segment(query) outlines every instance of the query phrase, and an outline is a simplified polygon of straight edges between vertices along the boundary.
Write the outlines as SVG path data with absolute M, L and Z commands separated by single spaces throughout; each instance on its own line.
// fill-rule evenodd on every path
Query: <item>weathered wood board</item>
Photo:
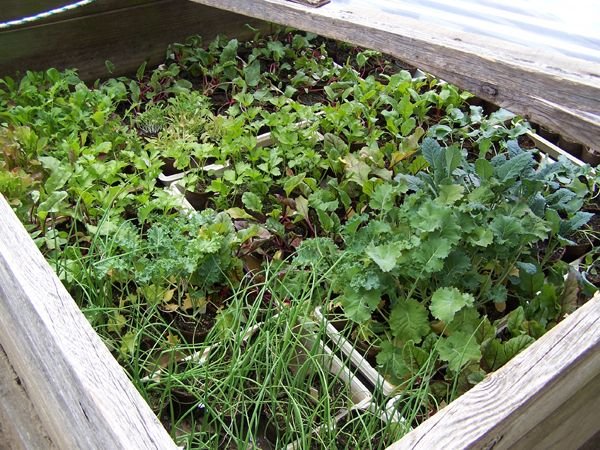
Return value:
M 164 61 L 167 46 L 174 42 L 180 42 L 190 35 L 201 34 L 207 42 L 219 34 L 242 38 L 251 38 L 255 32 L 246 25 L 269 30 L 268 25 L 261 21 L 192 3 L 185 0 L 128 0 L 119 2 L 110 0 L 79 9 L 69 12 L 74 17 L 64 20 L 62 15 L 47 19 L 49 22 L 0 31 L 0 76 L 12 75 L 27 70 L 43 70 L 53 66 L 59 69 L 77 68 L 81 77 L 89 81 L 110 76 L 132 74 L 146 60 L 150 67 Z M 105 65 L 107 60 L 115 65 L 114 74 L 108 72 Z
M 41 422 L 33 404 L 29 398 L 20 380 L 9 361 L 2 347 L 0 347 L 0 450 L 24 450 L 31 449 L 58 450 L 48 435 Z
M 156 2 L 156 0 L 98 0 L 90 4 L 54 15 L 48 17 L 28 24 L 18 25 L 10 29 L 24 28 L 52 23 L 113 10 Z M 20 19 L 62 7 L 68 4 L 74 3 L 79 0 L 4 0 L 0 12 L 0 22 L 6 22 Z
M 294 27 L 381 51 L 399 58 L 494 103 L 559 132 L 573 140 L 595 148 L 600 141 L 600 64 L 555 52 L 529 48 L 509 41 L 446 28 L 438 23 L 428 23 L 426 18 L 391 13 L 374 2 L 351 0 L 334 0 L 318 9 L 283 0 L 191 0 L 198 3 Z
M 86 319 L 35 245 L 3 197 L 0 194 L 0 343 L 53 444 L 62 449 L 150 449 L 165 450 L 177 448 L 166 431 Z
M 491 374 L 482 382 L 450 404 L 389 448 L 389 450 L 472 449 L 534 449 L 565 448 L 576 449 L 600 431 L 599 409 L 600 375 L 600 292 L 594 298 L 580 308 L 499 370 Z

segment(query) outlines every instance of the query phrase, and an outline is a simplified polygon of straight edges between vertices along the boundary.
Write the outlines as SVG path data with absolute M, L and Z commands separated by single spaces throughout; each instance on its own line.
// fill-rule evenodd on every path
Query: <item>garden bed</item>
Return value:
M 171 47 L 166 62 L 154 71 L 141 66 L 134 78 L 109 79 L 89 89 L 71 72 L 29 73 L 19 82 L 6 78 L 0 86 L 1 125 L 0 184 L 3 194 L 67 289 L 177 443 L 191 448 L 252 446 L 280 449 L 299 439 L 303 448 L 330 448 L 352 439 L 356 448 L 381 448 L 472 388 L 562 321 L 593 295 L 599 234 L 595 220 L 599 175 L 589 166 L 549 158 L 528 142 L 529 124 L 505 110 L 487 113 L 470 94 L 429 76 L 406 71 L 399 60 L 308 34 L 286 31 L 246 43 L 221 38 L 203 47 L 198 37 Z M 311 320 L 319 308 L 335 329 L 321 317 L 313 323 L 309 342 L 298 326 Z M 370 374 L 360 374 L 348 345 L 369 362 Z M 370 395 L 363 420 L 353 417 Z M 575 257 L 565 251 L 581 244 L 583 251 Z

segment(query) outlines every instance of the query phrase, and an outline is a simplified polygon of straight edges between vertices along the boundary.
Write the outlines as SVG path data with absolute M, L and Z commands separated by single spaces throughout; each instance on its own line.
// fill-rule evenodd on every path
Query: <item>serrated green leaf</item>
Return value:
M 440 186 L 439 195 L 438 200 L 447 205 L 451 205 L 455 203 L 463 197 L 464 190 L 464 186 L 460 185 L 453 184 L 451 185 L 444 185 Z
M 351 320 L 358 323 L 363 323 L 370 319 L 373 312 L 381 300 L 381 295 L 379 291 L 375 290 L 357 289 L 359 290 L 347 290 L 340 298 L 340 302 L 344 311 L 344 314 Z
M 467 306 L 473 306 L 475 298 L 470 294 L 466 293 L 462 293 L 456 288 L 440 288 L 432 295 L 430 309 L 433 316 L 447 324 L 451 322 L 458 311 Z
M 494 236 L 492 231 L 486 228 L 478 228 L 473 231 L 473 234 L 469 238 L 469 242 L 474 245 L 482 247 L 486 247 L 490 245 L 493 241 Z
M 533 154 L 529 152 L 525 152 L 509 159 L 495 168 L 495 176 L 502 182 L 506 182 L 515 179 L 531 168 L 534 164 Z
M 454 316 L 451 322 L 447 324 L 447 329 L 450 334 L 454 332 L 461 331 L 470 334 L 476 332 L 483 324 L 484 319 L 481 318 L 476 308 L 461 308 Z
M 413 341 L 417 343 L 421 342 L 422 338 L 430 332 L 430 328 L 427 309 L 419 302 L 412 299 L 398 301 L 393 307 L 389 321 L 392 334 L 403 342 Z
M 444 262 L 445 258 L 449 255 L 452 249 L 450 242 L 447 239 L 435 237 L 422 242 L 419 251 L 415 258 L 424 271 L 430 273 L 434 273 L 443 269 Z
M 244 192 L 242 196 L 242 202 L 246 208 L 252 211 L 258 212 L 262 212 L 262 208 L 263 206 L 262 201 L 259 196 L 251 192 Z
M 374 209 L 380 211 L 383 213 L 387 212 L 393 208 L 396 196 L 396 192 L 393 186 L 389 183 L 383 183 L 378 185 L 377 185 L 369 201 L 369 206 Z
M 459 373 L 464 366 L 471 362 L 479 362 L 481 355 L 480 347 L 474 336 L 463 332 L 456 332 L 447 338 L 441 338 L 437 348 L 440 359 L 447 362 L 449 370 L 455 373 Z
M 490 225 L 490 227 L 496 237 L 498 244 L 503 244 L 509 242 L 514 242 L 518 237 L 524 231 L 522 226 L 518 220 L 511 216 L 499 215 L 494 219 Z
M 430 232 L 441 229 L 446 225 L 450 223 L 451 210 L 447 207 L 439 204 L 432 200 L 428 200 L 410 217 L 411 225 L 421 231 Z
M 438 142 L 434 139 L 428 137 L 423 140 L 421 147 L 422 154 L 425 159 L 431 167 L 435 169 L 439 164 L 440 156 L 443 150 Z
M 392 243 L 393 244 L 387 244 L 376 246 L 371 246 L 367 248 L 366 253 L 379 267 L 384 272 L 389 272 L 394 269 L 397 263 L 397 259 L 401 253 L 398 247 Z
M 376 359 L 378 365 L 385 374 L 398 382 L 411 374 L 404 360 L 402 348 L 398 348 L 392 343 L 388 341 L 384 341 L 381 345 L 381 349 L 377 355 Z

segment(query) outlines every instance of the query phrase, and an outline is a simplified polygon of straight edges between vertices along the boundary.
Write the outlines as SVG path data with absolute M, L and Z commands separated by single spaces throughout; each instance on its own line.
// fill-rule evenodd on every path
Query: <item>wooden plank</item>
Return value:
M 58 450 L 52 442 L 42 424 L 37 413 L 22 384 L 2 347 L 0 345 L 0 397 L 3 401 L 0 401 L 0 450 L 22 450 L 33 449 Z
M 161 0 L 139 6 L 120 9 L 55 23 L 10 31 L 0 32 L 0 76 L 13 75 L 18 71 L 31 70 L 42 70 L 49 67 L 78 69 L 81 77 L 86 80 L 110 76 L 105 67 L 105 61 L 110 60 L 115 66 L 115 74 L 122 75 L 134 72 L 142 62 L 147 61 L 150 67 L 164 61 L 166 49 L 170 43 L 182 41 L 190 35 L 201 34 L 207 42 L 221 33 L 240 38 L 251 38 L 254 33 L 246 24 L 259 28 L 269 29 L 265 23 L 242 16 L 210 8 L 183 0 Z
M 96 334 L 22 226 L 3 197 L 0 195 L 0 342 L 34 406 L 53 443 L 60 449 L 173 449 L 177 448 L 159 421 L 128 379 L 125 373 Z
M 302 29 L 381 51 L 399 58 L 479 96 L 562 133 L 572 140 L 594 147 L 600 139 L 600 64 L 571 57 L 548 50 L 530 48 L 507 41 L 458 30 L 447 29 L 438 23 L 428 23 L 425 18 L 415 19 L 408 16 L 388 13 L 370 2 L 348 1 L 334 1 L 320 8 L 310 8 L 284 0 L 191 0 L 198 3 Z
M 476 449 L 508 449 L 520 443 L 527 443 L 527 433 L 534 432 L 539 436 L 546 434 L 558 442 L 572 441 L 572 436 L 581 433 L 582 443 L 600 429 L 600 422 L 570 420 L 571 427 L 554 427 L 552 416 L 566 419 L 569 409 L 561 412 L 561 408 L 570 408 L 574 405 L 589 414 L 597 404 L 597 399 L 588 396 L 596 391 L 600 373 L 600 292 L 595 297 L 564 320 L 499 370 L 489 375 L 486 379 L 436 414 L 389 448 L 389 450 L 429 450 L 433 448 L 442 448 L 446 450 L 471 448 Z M 597 411 L 591 416 L 597 419 Z
M 91 4 L 84 6 L 28 24 L 20 25 L 14 28 L 24 28 L 61 21 L 83 16 L 144 4 L 151 3 L 157 0 L 99 0 Z M 2 9 L 0 12 L 0 22 L 15 20 L 34 15 L 70 4 L 78 0 L 4 0 L 2 3 Z
M 579 166 L 583 166 L 586 164 L 584 162 L 567 152 L 562 149 L 546 139 L 531 131 L 528 131 L 527 134 L 534 142 L 539 149 L 543 151 L 556 160 L 557 160 L 561 157 L 565 158 L 575 165 Z
M 595 434 L 600 432 L 598 412 L 600 412 L 600 374 L 588 383 L 564 403 L 552 414 L 522 437 L 519 441 L 511 446 L 511 450 L 561 450 L 571 448 L 578 449 L 594 438 Z M 600 438 L 596 443 L 596 449 L 600 443 Z

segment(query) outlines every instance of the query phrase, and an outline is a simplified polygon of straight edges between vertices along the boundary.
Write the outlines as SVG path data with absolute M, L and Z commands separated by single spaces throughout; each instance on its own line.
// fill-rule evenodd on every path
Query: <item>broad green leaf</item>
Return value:
M 394 205 L 396 194 L 394 187 L 389 183 L 384 183 L 377 185 L 369 201 L 369 206 L 374 209 L 380 211 L 384 213 L 392 209 Z
M 495 175 L 502 183 L 516 178 L 532 167 L 534 163 L 533 153 L 529 152 L 525 152 L 509 159 L 495 168 Z
M 309 219 L 309 210 L 308 201 L 305 197 L 301 196 L 300 196 L 295 199 L 296 210 L 300 216 L 307 220 Z
M 504 343 L 498 339 L 494 339 L 487 342 L 483 347 L 483 361 L 488 371 L 494 371 L 500 368 L 520 352 L 536 340 L 530 336 L 524 335 L 516 336 Z
M 473 234 L 469 236 L 469 242 L 474 245 L 482 247 L 486 247 L 492 243 L 494 235 L 492 231 L 486 228 L 476 228 L 473 233 Z
M 440 186 L 439 196 L 439 200 L 443 203 L 447 205 L 451 205 L 455 203 L 463 197 L 464 190 L 464 186 L 460 185 L 453 184 L 451 185 L 444 185 Z
M 445 258 L 449 255 L 452 249 L 450 243 L 447 239 L 435 237 L 437 238 L 431 238 L 423 242 L 422 243 L 416 256 L 417 261 L 425 272 L 434 273 L 443 269 L 444 262 Z
M 353 154 L 347 154 L 342 160 L 346 167 L 345 169 L 349 180 L 353 181 L 361 186 L 367 181 L 371 169 L 370 166 L 360 159 Z
M 319 222 L 324 231 L 329 232 L 330 232 L 334 231 L 335 223 L 333 218 L 331 217 L 337 217 L 333 214 L 330 216 L 326 211 L 318 209 L 316 211 Z M 339 224 L 339 219 L 338 222 Z
M 254 219 L 254 217 L 248 213 L 243 209 L 238 207 L 235 207 L 228 209 L 225 211 L 231 218 L 235 220 L 238 219 Z
M 462 332 L 456 332 L 447 338 L 441 338 L 437 348 L 440 359 L 447 362 L 449 370 L 455 373 L 459 373 L 464 366 L 471 362 L 478 362 L 481 358 L 481 354 L 480 347 L 473 335 Z
M 439 159 L 441 154 L 443 150 L 439 144 L 436 140 L 428 137 L 424 139 L 421 145 L 421 150 L 424 157 L 431 167 L 435 169 L 438 164 L 439 166 Z
M 291 193 L 296 187 L 302 183 L 307 173 L 303 172 L 296 175 L 290 177 L 286 179 L 284 183 L 283 188 L 287 196 L 289 197 Z
M 475 332 L 475 337 L 478 343 L 481 344 L 492 339 L 496 337 L 497 331 L 496 327 L 493 325 L 491 323 L 487 317 L 484 317 Z
M 461 331 L 469 334 L 474 333 L 481 327 L 484 326 L 483 322 L 488 319 L 481 318 L 476 308 L 468 307 L 470 308 L 463 308 L 457 312 L 451 322 L 447 323 L 447 329 L 450 334 L 454 332 Z
M 261 212 L 263 206 L 262 201 L 259 196 L 251 192 L 245 192 L 242 196 L 242 201 L 245 207 L 250 210 L 257 212 Z
M 494 168 L 490 162 L 487 159 L 481 158 L 475 162 L 475 169 L 478 176 L 483 180 L 489 180 L 493 176 L 494 172 Z
M 531 275 L 535 274 L 538 270 L 538 268 L 535 264 L 531 263 L 521 262 L 517 262 L 516 265 L 519 270 Z
M 392 342 L 384 341 L 381 345 L 381 349 L 376 357 L 377 363 L 383 372 L 391 376 L 394 381 L 399 382 L 406 377 L 410 375 L 410 371 L 404 360 L 402 348 L 396 347 Z
M 220 63 L 223 64 L 227 62 L 235 62 L 236 57 L 237 55 L 238 43 L 237 39 L 231 39 L 228 43 L 223 49 L 220 58 Z
M 496 236 L 498 244 L 503 244 L 509 242 L 518 243 L 520 234 L 524 231 L 522 226 L 516 218 L 511 216 L 499 215 L 494 219 L 490 225 L 490 227 Z
M 68 197 L 68 193 L 65 191 L 55 191 L 50 194 L 43 202 L 39 204 L 38 209 L 38 216 L 42 222 L 47 218 L 48 213 L 52 213 L 59 212 L 61 207 L 63 206 L 63 201 Z
M 523 307 L 519 306 L 508 314 L 506 319 L 507 327 L 513 337 L 523 334 L 523 325 L 525 321 L 525 313 Z
M 561 315 L 571 314 L 577 308 L 578 304 L 579 285 L 578 281 L 579 275 L 578 271 L 574 268 L 570 267 L 560 298 L 561 310 Z
M 257 58 L 247 65 L 244 69 L 244 77 L 247 85 L 251 87 L 257 86 L 259 83 L 261 75 L 261 71 L 260 62 Z
M 393 243 L 376 246 L 371 246 L 367 248 L 366 253 L 379 267 L 384 272 L 389 272 L 395 268 L 397 260 L 401 253 L 398 247 Z
M 440 288 L 432 295 L 430 309 L 434 317 L 448 324 L 452 321 L 456 313 L 466 306 L 473 306 L 475 298 L 470 294 L 466 293 L 462 293 L 456 288 Z
M 358 323 L 363 323 L 370 319 L 373 312 L 381 300 L 381 295 L 379 291 L 375 290 L 370 290 L 361 289 L 357 290 L 348 290 L 340 298 L 340 302 L 344 310 L 344 314 L 351 320 Z
M 417 343 L 421 342 L 422 338 L 430 332 L 430 327 L 427 309 L 419 302 L 412 299 L 398 301 L 393 307 L 389 321 L 392 334 L 403 342 L 413 341 Z
M 400 129 L 402 136 L 407 136 L 414 130 L 416 125 L 416 119 L 412 117 L 407 118 L 402 124 Z
M 419 347 L 417 347 L 413 341 L 410 341 L 405 343 L 402 350 L 402 356 L 407 368 L 411 371 L 412 374 L 417 374 L 421 369 L 427 362 L 429 358 L 429 353 Z
M 578 211 L 571 217 L 567 220 L 561 222 L 560 227 L 560 234 L 563 236 L 568 236 L 589 222 L 589 221 L 594 215 L 593 213 L 587 212 Z

